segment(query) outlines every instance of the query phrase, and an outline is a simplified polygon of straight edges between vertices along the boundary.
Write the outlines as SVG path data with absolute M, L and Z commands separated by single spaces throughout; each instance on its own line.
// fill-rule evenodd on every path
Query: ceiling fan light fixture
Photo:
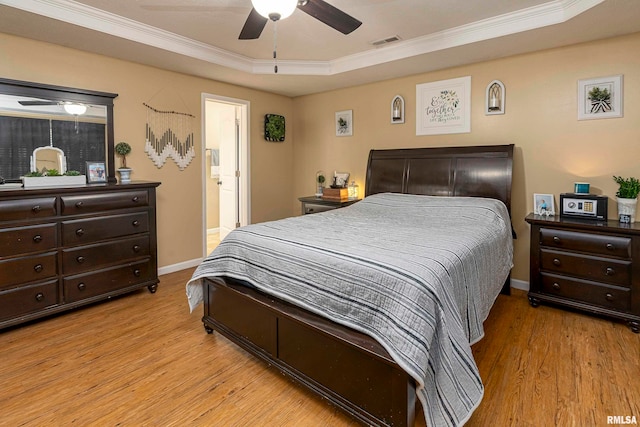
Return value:
M 70 103 L 65 103 L 63 106 L 64 110 L 69 114 L 74 115 L 81 115 L 85 114 L 87 110 L 87 106 L 82 104 Z
M 251 0 L 253 6 L 256 11 L 264 17 L 275 21 L 289 17 L 295 10 L 298 3 L 298 0 Z

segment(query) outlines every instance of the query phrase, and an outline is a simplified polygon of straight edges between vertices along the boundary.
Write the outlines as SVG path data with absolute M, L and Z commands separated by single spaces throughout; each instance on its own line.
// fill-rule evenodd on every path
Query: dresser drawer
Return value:
M 101 240 L 126 236 L 134 234 L 149 232 L 149 216 L 147 211 L 137 213 L 109 216 L 78 220 L 66 221 L 62 223 L 62 238 L 64 246 L 70 246 L 89 243 Z
M 548 228 L 540 228 L 540 242 L 542 246 L 553 247 L 565 250 L 570 250 L 623 258 L 631 258 L 631 238 L 606 235 L 574 232 Z
M 142 190 L 138 191 L 130 191 L 120 192 L 62 196 L 61 199 L 61 210 L 62 215 L 73 215 L 103 211 L 118 209 L 141 207 L 149 205 L 149 196 L 147 191 Z
M 604 285 L 587 281 L 543 273 L 541 291 L 547 294 L 570 299 L 581 302 L 597 305 L 603 307 L 621 311 L 628 311 L 630 307 L 631 293 L 629 289 Z
M 152 267 L 152 261 L 149 259 L 138 262 L 85 274 L 69 277 L 63 279 L 63 285 L 66 304 L 67 303 L 78 301 L 123 289 L 155 279 L 155 272 Z
M 16 228 L 0 229 L 0 257 L 5 257 L 34 252 L 41 252 L 57 248 L 56 224 L 44 224 L 42 225 Z
M 19 284 L 46 280 L 57 275 L 57 252 L 43 254 L 23 257 L 0 261 L 0 289 L 1 290 L 13 287 Z
M 16 199 L 8 201 L 0 201 L 0 219 L 3 221 L 32 219 L 49 217 L 56 215 L 56 197 L 45 197 L 41 198 Z
M 26 286 L 2 292 L 0 292 L 0 321 L 41 311 L 47 308 L 58 304 L 58 279 L 43 283 Z
M 87 271 L 94 270 L 101 267 L 125 262 L 150 255 L 150 243 L 148 235 L 142 235 L 134 238 L 123 239 L 115 241 L 63 250 L 62 258 L 63 266 L 63 274 L 74 274 Z
M 629 287 L 631 282 L 631 262 L 621 260 L 582 255 L 559 251 L 555 251 L 542 249 L 540 255 L 540 265 L 542 270 L 556 272 L 568 275 L 575 276 L 595 281 L 610 283 Z

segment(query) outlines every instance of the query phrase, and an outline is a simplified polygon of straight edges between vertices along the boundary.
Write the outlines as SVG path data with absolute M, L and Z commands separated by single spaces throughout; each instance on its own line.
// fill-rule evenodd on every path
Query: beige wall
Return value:
M 53 45 L 0 34 L 0 77 L 119 93 L 115 106 L 115 141 L 128 141 L 134 149 L 128 161 L 134 168 L 133 179 L 161 181 L 158 197 L 159 266 L 168 266 L 199 258 L 202 254 L 202 199 L 201 92 L 250 100 L 251 200 L 252 223 L 300 214 L 298 196 L 314 194 L 315 171 L 349 171 L 363 192 L 367 155 L 371 148 L 473 145 L 514 143 L 516 147 L 512 201 L 513 221 L 517 234 L 514 278 L 528 282 L 528 227 L 523 219 L 532 209 L 532 193 L 554 193 L 570 192 L 574 181 L 591 181 L 593 192 L 613 197 L 617 188 L 611 175 L 640 176 L 640 55 L 640 34 L 513 57 L 292 99 L 210 80 L 197 78 Z M 427 136 L 415 136 L 415 84 L 469 75 L 472 77 L 472 132 L 467 134 Z M 144 153 L 145 112 L 142 103 L 151 100 L 160 107 L 193 113 L 199 121 L 195 128 L 197 157 L 183 172 L 170 160 L 158 170 Z M 577 121 L 577 79 L 624 74 L 624 119 Z M 483 107 L 485 86 L 496 78 L 506 85 L 506 115 L 484 116 Z M 263 119 L 266 112 L 287 116 L 287 137 L 284 143 L 266 143 L 263 138 Z M 354 133 L 352 137 L 335 137 L 333 120 L 335 111 L 353 109 Z M 402 94 L 406 103 L 406 123 L 399 125 L 390 125 L 390 101 L 395 94 Z M 610 199 L 609 216 L 616 216 L 615 201 Z
M 251 208 L 252 222 L 258 222 L 285 217 L 291 213 L 293 145 L 291 136 L 282 144 L 267 143 L 263 137 L 263 122 L 265 113 L 277 113 L 291 118 L 294 104 L 290 98 L 172 72 L 0 33 L 0 77 L 117 93 L 114 110 L 115 142 L 126 141 L 133 147 L 127 162 L 134 170 L 132 178 L 136 180 L 160 181 L 162 185 L 158 189 L 158 259 L 160 268 L 202 258 L 203 215 L 202 198 L 203 172 L 201 126 L 201 93 L 208 93 L 250 101 L 250 120 L 251 180 L 252 189 Z M 196 116 L 195 125 L 196 158 L 182 172 L 171 159 L 159 170 L 144 153 L 146 113 L 143 101 L 157 108 L 191 113 Z M 288 132 L 295 126 L 288 122 Z
M 574 181 L 590 181 L 594 193 L 615 197 L 617 187 L 611 175 L 640 176 L 640 54 L 640 33 L 629 36 L 523 55 L 324 93 L 295 98 L 294 195 L 292 199 L 292 213 L 299 213 L 298 196 L 314 194 L 315 171 L 349 171 L 363 189 L 368 151 L 372 148 L 386 148 L 504 144 L 514 143 L 516 147 L 512 199 L 513 222 L 517 235 L 513 278 L 528 282 L 529 228 L 523 219 L 533 208 L 533 193 L 554 193 L 557 207 L 560 192 L 572 192 Z M 472 76 L 472 110 L 471 133 L 450 135 L 416 136 L 416 84 L 453 78 Z M 577 121 L 577 80 L 617 74 L 624 74 L 624 118 Z M 486 85 L 494 79 L 502 80 L 506 88 L 506 115 L 485 116 L 483 107 Z M 333 123 L 335 111 L 353 109 L 354 132 L 352 137 L 336 137 Z M 404 124 L 390 124 L 390 102 L 396 93 L 405 97 L 406 119 Z M 609 199 L 609 216 L 617 216 L 615 200 Z

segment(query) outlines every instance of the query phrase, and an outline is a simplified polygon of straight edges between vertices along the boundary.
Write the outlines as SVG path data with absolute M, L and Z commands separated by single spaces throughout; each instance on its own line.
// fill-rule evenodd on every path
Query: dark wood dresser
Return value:
M 161 184 L 154 182 L 141 182 L 124 185 L 101 184 L 70 188 L 0 190 L 0 329 L 146 287 L 153 293 L 157 288 L 156 186 Z
M 622 224 L 615 220 L 594 222 L 589 220 L 561 219 L 558 215 L 549 217 L 530 214 L 525 219 L 531 226 L 530 267 L 530 290 L 528 294 L 530 304 L 535 307 L 542 302 L 547 302 L 625 320 L 633 332 L 640 333 L 640 224 Z

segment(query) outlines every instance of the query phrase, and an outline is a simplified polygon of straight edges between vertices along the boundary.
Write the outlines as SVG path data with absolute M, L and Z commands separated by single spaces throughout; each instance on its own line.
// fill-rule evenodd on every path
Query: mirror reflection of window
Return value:
M 86 173 L 86 160 L 108 162 L 106 158 L 108 137 L 107 132 L 107 106 L 87 104 L 86 114 L 75 116 L 65 111 L 63 102 L 47 100 L 43 97 L 35 98 L 30 96 L 10 95 L 0 93 L 0 175 L 9 181 L 18 181 L 36 167 L 30 163 L 34 148 L 49 146 L 61 149 L 66 157 L 66 170 L 76 170 L 82 174 Z M 43 168 L 57 170 L 63 173 L 61 160 L 52 155 L 41 159 L 37 168 L 41 173 Z

